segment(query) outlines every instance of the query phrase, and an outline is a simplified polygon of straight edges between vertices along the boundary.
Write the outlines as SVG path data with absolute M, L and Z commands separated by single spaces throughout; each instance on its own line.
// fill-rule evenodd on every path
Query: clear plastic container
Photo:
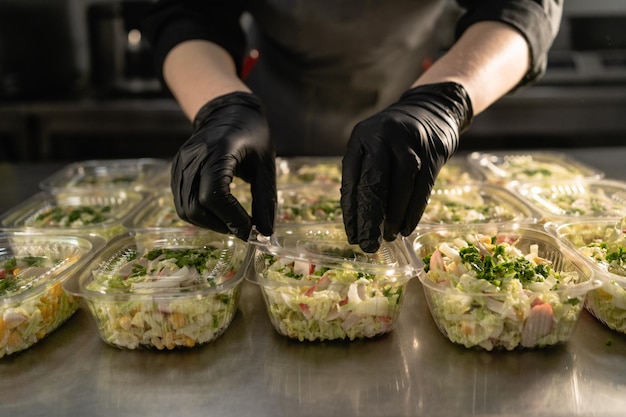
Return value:
M 435 181 L 434 188 L 443 188 L 453 186 L 469 184 L 479 184 L 485 182 L 485 175 L 469 162 L 466 156 L 462 156 L 458 155 L 450 158 L 440 171 Z
M 303 184 L 279 188 L 277 194 L 277 210 L 276 223 L 309 223 L 342 222 L 342 211 L 340 203 L 340 189 L 338 184 L 328 184 L 312 185 Z
M 160 230 L 165 231 L 179 228 L 193 230 L 197 227 L 181 219 L 177 214 L 173 199 L 172 193 L 168 191 L 163 191 L 146 201 L 146 203 L 130 217 L 124 222 L 124 226 L 131 231 L 152 230 L 156 231 Z
M 519 222 L 526 222 L 533 223 L 537 221 L 538 215 L 530 206 L 505 188 L 490 184 L 474 184 L 443 187 L 434 189 L 419 225 L 437 225 L 441 224 L 458 225 L 486 223 Z
M 170 164 L 167 160 L 151 158 L 133 159 L 90 160 L 71 163 L 43 180 L 39 185 L 42 190 L 49 191 L 71 188 L 85 188 L 92 189 L 115 188 L 137 190 L 137 191 L 154 189 L 156 181 L 163 177 L 164 171 L 169 170 Z
M 303 157 L 276 157 L 277 183 L 279 187 L 285 184 L 340 184 L 342 173 L 342 157 Z
M 117 348 L 169 350 L 194 347 L 215 340 L 227 330 L 237 310 L 246 264 L 247 244 L 233 237 L 209 231 L 179 230 L 175 232 L 160 232 L 120 235 L 115 238 L 83 268 L 82 274 L 64 285 L 71 294 L 84 298 L 95 321 L 101 340 Z
M 587 293 L 601 285 L 593 276 L 590 266 L 578 254 L 555 237 L 536 225 L 506 224 L 484 224 L 458 228 L 443 228 L 417 231 L 407 239 L 416 257 L 424 263 L 423 273 L 419 276 L 432 317 L 440 331 L 452 342 L 466 347 L 491 351 L 538 348 L 560 344 L 568 341 L 577 324 Z
M 253 232 L 249 242 L 255 250 L 247 278 L 261 288 L 272 325 L 279 334 L 301 341 L 346 340 L 369 338 L 388 333 L 393 329 L 401 309 L 407 284 L 417 273 L 405 244 L 400 240 L 385 242 L 375 254 L 364 253 L 355 245 L 349 245 L 342 224 L 316 224 L 312 225 L 282 225 L 276 227 L 274 235 L 269 237 Z
M 555 232 L 558 237 L 566 241 L 579 251 L 581 255 L 590 262 L 595 273 L 595 277 L 603 283 L 602 287 L 589 292 L 586 302 L 586 308 L 601 322 L 613 330 L 626 334 L 626 219 L 609 218 L 590 220 L 577 220 L 563 224 L 549 223 L 546 227 Z
M 0 232 L 0 357 L 25 350 L 45 337 L 71 317 L 79 306 L 79 300 L 63 290 L 62 283 L 77 273 L 78 269 L 93 256 L 95 252 L 104 246 L 104 239 L 97 236 L 76 237 L 45 233 Z
M 276 159 L 277 181 L 279 186 L 286 184 L 333 184 L 340 185 L 342 176 L 342 157 L 306 157 L 280 157 Z M 484 183 L 485 177 L 483 173 L 470 164 L 465 156 L 454 156 L 442 167 L 434 187 L 463 184 Z
M 168 190 L 164 190 L 150 198 L 140 208 L 124 221 L 124 226 L 131 231 L 153 230 L 170 231 L 177 229 L 198 230 L 198 227 L 180 218 L 176 211 L 172 193 Z M 251 198 L 247 190 L 231 187 L 231 192 L 249 213 L 251 209 Z
M 169 162 L 165 169 L 161 170 L 150 182 L 150 186 L 151 190 L 158 194 L 171 191 L 171 174 L 172 164 Z M 232 178 L 231 191 L 236 187 L 237 191 L 240 191 L 240 197 L 242 193 L 243 195 L 243 190 L 247 190 L 248 195 L 250 186 L 245 181 L 238 177 Z
M 52 192 L 39 192 L 7 212 L 0 219 L 0 227 L 4 229 L 11 229 L 49 231 L 82 235 L 92 233 L 98 234 L 108 239 L 125 231 L 123 223 L 143 202 L 144 194 L 136 191 L 107 189 L 102 190 L 74 189 Z
M 171 175 L 172 163 L 168 162 L 166 166 L 157 173 L 153 178 L 151 182 L 151 185 L 154 190 L 161 190 L 165 191 L 170 189 L 171 185 Z
M 515 191 L 541 214 L 543 221 L 568 222 L 575 218 L 582 219 L 589 219 L 626 216 L 626 182 L 604 179 L 598 180 L 566 180 L 558 181 L 520 184 Z
M 604 177 L 604 173 L 600 170 L 582 163 L 564 154 L 556 152 L 503 152 L 474 152 L 468 155 L 469 163 L 484 174 L 488 182 L 500 185 L 508 185 L 512 183 L 521 183 L 537 181 L 554 181 L 572 179 L 599 179 Z

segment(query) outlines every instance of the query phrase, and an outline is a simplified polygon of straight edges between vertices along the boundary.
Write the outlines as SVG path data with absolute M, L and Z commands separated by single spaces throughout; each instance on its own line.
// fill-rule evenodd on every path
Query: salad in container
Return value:
M 164 172 L 170 168 L 170 163 L 166 160 L 150 158 L 132 159 L 89 160 L 71 163 L 41 181 L 39 185 L 42 190 L 51 191 L 59 189 L 74 188 L 101 189 L 105 188 L 109 189 L 113 188 L 130 189 L 139 191 L 152 189 L 155 181 L 163 176 Z
M 452 342 L 466 347 L 490 351 L 538 348 L 560 344 L 567 341 L 576 327 L 587 293 L 601 285 L 593 276 L 590 266 L 570 248 L 536 225 L 512 224 L 485 224 L 462 228 L 441 228 L 414 232 L 407 241 L 412 247 L 413 252 L 425 266 L 419 276 L 431 314 L 440 331 Z
M 69 281 L 66 286 L 69 292 L 85 299 L 103 341 L 118 348 L 172 350 L 182 348 L 189 348 L 213 341 L 225 332 L 237 311 L 248 245 L 234 237 L 205 230 L 178 231 L 170 233 L 157 231 L 117 236 L 83 269 L 83 273 L 76 279 Z
M 595 276 L 603 283 L 601 287 L 590 292 L 587 297 L 586 305 L 587 310 L 601 322 L 611 329 L 626 334 L 626 218 L 616 219 L 605 218 L 592 220 L 578 220 L 559 225 L 552 223 L 545 226 L 556 232 L 557 236 L 565 240 L 575 247 L 584 257 L 590 261 L 595 271 Z
M 17 229 L 62 232 L 80 235 L 94 233 L 101 235 L 107 239 L 124 232 L 123 222 L 143 203 L 144 194 L 130 190 L 86 190 L 70 189 L 53 192 L 39 192 L 3 215 L 0 221 L 0 226 L 4 229 Z
M 477 223 L 520 222 L 526 222 L 535 223 L 538 215 L 524 202 L 511 192 L 502 187 L 489 184 L 464 185 L 433 188 L 428 204 L 420 221 L 420 225 L 432 225 L 449 224 L 453 225 Z
M 104 246 L 104 239 L 95 235 L 80 237 L 59 235 L 50 233 L 32 233 L 7 231 L 0 233 L 0 358 L 27 349 L 55 330 L 74 314 L 80 304 L 78 299 L 64 291 L 62 284 L 74 274 L 98 250 Z
M 349 245 L 342 224 L 316 224 L 312 225 L 279 225 L 272 236 L 264 236 L 253 229 L 249 242 L 255 251 L 250 266 L 253 270 L 246 278 L 260 286 L 272 325 L 279 334 L 300 341 L 349 340 L 375 337 L 389 332 L 393 329 L 401 309 L 407 284 L 417 273 L 406 246 L 399 240 L 383 243 L 378 252 L 371 254 L 362 252 L 357 245 Z
M 286 184 L 340 184 L 342 175 L 341 157 L 301 157 L 276 157 L 277 183 L 279 187 Z
M 551 221 L 559 223 L 569 222 L 573 218 L 582 219 L 605 218 L 626 216 L 626 182 L 604 179 L 597 180 L 565 180 L 559 181 L 521 184 L 516 189 L 517 193 L 540 213 L 544 221 Z
M 296 185 L 278 189 L 277 194 L 277 210 L 276 223 L 282 223 L 338 222 L 342 222 L 342 211 L 340 203 L 340 189 L 338 185 L 328 185 Z
M 473 152 L 468 155 L 468 162 L 484 174 L 488 182 L 504 185 L 537 181 L 552 181 L 578 179 L 599 179 L 605 177 L 603 172 L 558 152 L 495 152 Z

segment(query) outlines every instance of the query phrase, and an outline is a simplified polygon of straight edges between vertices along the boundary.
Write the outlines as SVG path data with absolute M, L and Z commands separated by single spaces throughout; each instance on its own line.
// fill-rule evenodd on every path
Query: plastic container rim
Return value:
M 85 287 L 93 278 L 93 272 L 103 260 L 109 259 L 102 257 L 106 254 L 114 254 L 127 245 L 123 244 L 127 242 L 135 243 L 135 234 L 131 233 L 126 233 L 114 237 L 109 243 L 93 256 L 91 260 L 81 268 L 81 273 L 77 276 L 75 280 L 67 280 L 64 284 L 64 289 L 70 294 L 90 300 L 94 300 L 110 302 L 118 302 L 122 300 L 135 301 L 161 299 L 196 298 L 226 291 L 237 286 L 243 281 L 247 267 L 248 260 L 247 251 L 239 268 L 232 277 L 225 281 L 211 286 L 193 286 L 187 291 L 162 291 L 151 293 L 137 293 L 130 291 L 109 292 L 89 290 Z M 234 264 L 230 259 L 229 264 Z
M 22 237 L 31 239 L 35 237 L 43 239 L 48 243 L 77 241 L 88 242 L 89 247 L 80 259 L 58 273 L 52 276 L 51 280 L 14 295 L 0 296 L 0 304 L 12 304 L 18 302 L 20 303 L 31 298 L 36 294 L 47 289 L 51 285 L 60 282 L 65 290 L 65 283 L 72 278 L 73 275 L 81 273 L 82 268 L 89 263 L 93 256 L 105 247 L 106 240 L 102 237 L 96 234 L 74 235 L 54 233 L 45 233 L 25 231 L 2 230 L 0 233 L 0 240 L 12 237 Z
M 568 245 L 564 244 L 561 240 L 538 225 L 528 224 L 513 223 L 511 224 L 486 224 L 482 225 L 466 226 L 466 230 L 470 231 L 477 228 L 496 227 L 495 233 L 498 234 L 510 232 L 515 232 L 523 235 L 524 232 L 529 233 L 535 233 L 539 236 L 543 237 L 544 242 L 557 249 L 572 266 L 583 280 L 581 280 L 564 288 L 549 291 L 558 294 L 567 293 L 574 296 L 583 295 L 592 290 L 603 286 L 602 282 L 595 277 L 595 271 L 588 262 L 584 259 Z M 426 236 L 435 234 L 439 231 L 448 232 L 457 232 L 448 228 L 429 228 L 411 235 L 408 243 L 412 249 L 415 242 Z M 449 292 L 449 288 L 440 288 L 433 282 L 427 279 L 427 273 L 422 269 L 418 276 L 419 281 L 429 289 L 441 293 L 445 294 Z M 478 297 L 494 297 L 502 294 L 497 293 L 475 292 L 463 292 L 464 295 Z M 460 236 L 455 233 L 451 238 Z M 418 256 L 413 249 L 416 259 Z M 445 241 L 440 239 L 440 242 Z
M 564 241 L 564 242 L 570 249 L 575 251 L 589 266 L 594 272 L 594 276 L 595 276 L 604 283 L 607 284 L 613 281 L 626 290 L 626 276 L 613 273 L 603 268 L 595 262 L 594 262 L 585 255 L 568 239 L 560 235 L 559 231 L 567 227 L 579 225 L 604 225 L 608 226 L 614 224 L 622 218 L 620 217 L 608 217 L 606 218 L 599 218 L 588 220 L 580 220 L 562 224 L 558 224 L 553 222 L 548 222 L 545 226 L 548 231 L 553 231 L 556 237 Z
M 295 261 L 312 262 L 316 264 L 341 269 L 348 269 L 347 265 L 358 271 L 367 271 L 375 274 L 388 275 L 389 271 L 394 271 L 394 274 L 400 276 L 404 275 L 413 276 L 417 274 L 411 255 L 400 237 L 391 242 L 382 242 L 397 256 L 399 251 L 405 259 L 397 261 L 399 265 L 370 263 L 308 252 L 303 250 L 281 246 L 278 242 L 276 235 L 277 231 L 301 228 L 309 229 L 313 228 L 321 230 L 328 227 L 338 228 L 344 226 L 338 222 L 329 223 L 295 224 L 281 224 L 276 227 L 274 235 L 268 237 L 263 235 L 253 228 L 248 243 L 258 251 L 275 256 L 286 257 Z M 357 248 L 357 245 L 351 245 L 345 240 L 345 245 Z M 250 268 L 254 269 L 253 264 L 254 260 L 250 259 Z M 252 251 L 250 258 L 256 256 L 256 252 Z

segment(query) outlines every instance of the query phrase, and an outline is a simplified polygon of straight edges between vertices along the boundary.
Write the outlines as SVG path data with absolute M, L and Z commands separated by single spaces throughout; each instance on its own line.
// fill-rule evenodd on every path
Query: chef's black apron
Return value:
M 435 27 L 446 1 L 434 0 L 421 1 L 409 0 L 302 0 L 252 0 L 249 11 L 253 21 L 247 30 L 249 46 L 260 51 L 260 58 L 246 79 L 247 84 L 264 102 L 271 133 L 279 156 L 341 156 L 354 125 L 365 118 L 395 101 L 416 79 L 422 71 L 425 59 L 436 55 L 438 46 L 434 41 Z

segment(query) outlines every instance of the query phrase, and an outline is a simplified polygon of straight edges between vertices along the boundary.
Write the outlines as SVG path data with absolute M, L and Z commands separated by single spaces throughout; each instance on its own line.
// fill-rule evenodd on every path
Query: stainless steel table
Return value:
M 215 416 L 223 417 L 270 416 L 551 416 L 626 416 L 626 336 L 609 330 L 584 311 L 571 341 L 558 347 L 534 351 L 489 352 L 470 350 L 452 344 L 439 333 L 430 316 L 418 280 L 410 283 L 401 315 L 394 331 L 376 339 L 352 342 L 301 343 L 277 335 L 269 322 L 259 288 L 245 282 L 240 307 L 228 331 L 214 342 L 194 349 L 170 352 L 121 350 L 104 344 L 97 335 L 95 325 L 84 306 L 62 327 L 26 351 L 0 359 L 0 416 Z M 626 148 L 568 150 L 573 157 L 603 169 L 609 177 L 626 179 Z

